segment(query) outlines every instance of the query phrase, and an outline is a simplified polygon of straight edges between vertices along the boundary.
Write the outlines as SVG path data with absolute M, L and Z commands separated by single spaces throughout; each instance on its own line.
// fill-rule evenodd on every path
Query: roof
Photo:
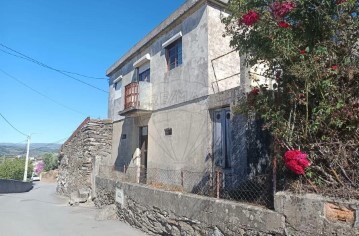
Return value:
M 106 75 L 109 76 L 125 62 L 129 59 L 136 53 L 148 44 L 148 43 L 165 30 L 172 24 L 184 15 L 195 7 L 204 3 L 211 2 L 223 6 L 227 4 L 229 0 L 188 0 L 182 5 L 178 9 L 162 22 L 154 29 L 149 33 L 126 53 L 118 60 L 111 66 L 106 70 Z

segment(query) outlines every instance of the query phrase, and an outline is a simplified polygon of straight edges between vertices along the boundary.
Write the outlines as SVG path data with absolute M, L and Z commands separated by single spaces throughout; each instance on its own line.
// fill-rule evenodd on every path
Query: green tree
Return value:
M 0 178 L 7 179 L 23 180 L 25 165 L 25 158 L 14 158 L 12 159 L 8 158 L 2 163 L 0 163 Z M 33 170 L 33 166 L 31 162 L 30 162 L 28 166 L 28 176 L 26 177 L 30 178 Z
M 46 153 L 41 157 L 43 158 L 44 166 L 44 170 L 47 171 L 56 169 L 58 166 L 58 157 L 57 153 Z
M 246 114 L 256 113 L 265 123 L 264 127 L 270 131 L 275 141 L 276 152 L 279 160 L 283 160 L 283 153 L 289 150 L 300 150 L 308 154 L 312 165 L 306 172 L 307 177 L 318 186 L 324 186 L 334 188 L 359 188 L 359 179 L 356 174 L 356 169 L 359 164 L 359 41 L 359 28 L 358 13 L 359 1 L 353 0 L 289 0 L 285 1 L 279 0 L 274 1 L 260 0 L 232 0 L 229 4 L 230 16 L 223 20 L 226 26 L 227 34 L 232 38 L 231 45 L 239 51 L 241 55 L 246 55 L 248 65 L 253 66 L 259 63 L 264 63 L 267 67 L 265 76 L 275 81 L 275 86 L 270 91 L 265 84 L 258 84 L 241 103 L 238 108 L 239 112 Z M 301 177 L 304 182 L 308 180 Z

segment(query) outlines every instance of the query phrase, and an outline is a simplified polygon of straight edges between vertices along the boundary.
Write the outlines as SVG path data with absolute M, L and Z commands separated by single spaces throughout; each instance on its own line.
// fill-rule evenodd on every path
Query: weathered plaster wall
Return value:
M 209 161 L 208 156 L 210 148 L 208 141 L 211 135 L 209 128 L 210 124 L 210 119 L 207 107 L 207 99 L 201 99 L 194 102 L 158 111 L 152 114 L 149 124 L 149 139 L 148 168 L 171 169 L 183 169 L 201 172 L 205 170 Z M 165 135 L 165 128 L 172 128 L 172 135 Z
M 335 198 L 328 198 L 313 194 L 297 195 L 286 192 L 278 192 L 275 197 L 275 210 L 279 213 L 284 215 L 286 220 L 286 234 L 295 236 L 306 235 L 331 235 L 350 236 L 359 235 L 359 201 L 339 199 Z
M 110 158 L 111 154 L 112 126 L 112 121 L 108 120 L 99 120 L 87 119 L 75 132 L 70 139 L 65 142 L 61 149 L 60 158 L 59 172 L 57 186 L 57 193 L 68 196 L 72 193 L 81 189 L 85 189 L 91 192 L 94 188 L 94 177 L 98 174 L 99 168 L 99 164 L 104 160 Z
M 241 70 L 239 53 L 233 49 L 230 45 L 230 36 L 223 37 L 225 34 L 225 25 L 221 22 L 222 18 L 228 15 L 222 10 L 224 9 L 211 4 L 207 7 L 208 21 L 208 78 L 209 94 L 211 94 L 227 90 L 236 87 L 240 86 L 240 74 Z
M 146 104 L 145 107 L 155 110 L 194 99 L 208 94 L 208 58 L 207 54 L 208 46 L 208 31 L 207 22 L 206 5 L 202 5 L 193 12 L 186 12 L 187 17 L 178 21 L 172 28 L 165 31 L 158 35 L 155 41 L 142 50 L 137 52 L 110 76 L 109 97 L 109 117 L 115 121 L 124 118 L 118 115 L 118 112 L 123 109 L 123 102 L 125 90 L 125 86 L 135 80 L 133 63 L 149 52 L 151 58 L 150 62 L 151 74 L 151 94 L 147 96 L 148 101 L 146 101 L 144 96 L 139 96 L 142 100 L 141 104 Z M 178 32 L 182 32 L 182 65 L 173 69 L 168 71 L 166 63 L 165 49 L 161 45 Z M 113 81 L 121 75 L 122 77 L 122 102 L 115 98 L 115 91 Z M 147 93 L 150 89 L 146 88 L 141 93 Z

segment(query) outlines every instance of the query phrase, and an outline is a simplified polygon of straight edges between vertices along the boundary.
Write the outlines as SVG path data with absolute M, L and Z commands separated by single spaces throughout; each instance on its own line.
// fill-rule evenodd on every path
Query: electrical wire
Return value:
M 6 72 L 0 68 L 0 71 L 7 76 L 15 81 L 29 89 L 43 97 L 62 107 L 77 113 L 83 115 L 87 115 L 82 112 L 72 108 L 57 101 L 44 94 L 33 88 L 28 85 L 12 75 Z
M 26 135 L 26 134 L 22 132 L 13 125 L 0 113 L 0 116 L 4 119 L 7 124 L 8 124 L 15 130 L 19 133 L 25 136 L 26 137 L 28 137 L 28 135 Z
M 0 46 L 9 50 L 21 56 L 16 56 L 17 57 L 27 60 L 33 63 L 43 67 L 57 72 L 67 77 L 77 81 L 88 86 L 105 93 L 108 93 L 108 91 L 106 91 L 93 85 L 81 80 L 74 77 L 68 74 L 69 72 L 64 71 L 59 69 L 57 69 L 41 62 L 26 55 L 7 46 L 1 43 L 0 42 Z M 7 54 L 12 55 L 14 56 L 14 54 L 6 52 Z M 76 73 L 70 72 L 74 74 Z

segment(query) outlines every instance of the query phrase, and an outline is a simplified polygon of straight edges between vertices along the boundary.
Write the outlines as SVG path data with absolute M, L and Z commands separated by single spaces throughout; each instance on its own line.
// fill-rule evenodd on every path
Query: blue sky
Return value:
M 108 91 L 108 81 L 105 75 L 105 71 L 128 50 L 180 6 L 186 0 L 102 0 L 0 0 L 0 112 L 12 125 L 25 134 L 32 134 L 32 142 L 40 143 L 63 142 L 87 116 L 94 118 L 107 118 L 107 103 L 108 93 L 99 90 Z M 27 138 L 16 131 L 0 117 L 0 142 L 22 143 Z M 83 77 L 73 74 L 68 75 L 92 85 L 98 89 L 93 88 L 57 72 L 10 54 L 20 55 L 10 49 L 12 49 L 58 70 L 69 71 L 101 79 Z

